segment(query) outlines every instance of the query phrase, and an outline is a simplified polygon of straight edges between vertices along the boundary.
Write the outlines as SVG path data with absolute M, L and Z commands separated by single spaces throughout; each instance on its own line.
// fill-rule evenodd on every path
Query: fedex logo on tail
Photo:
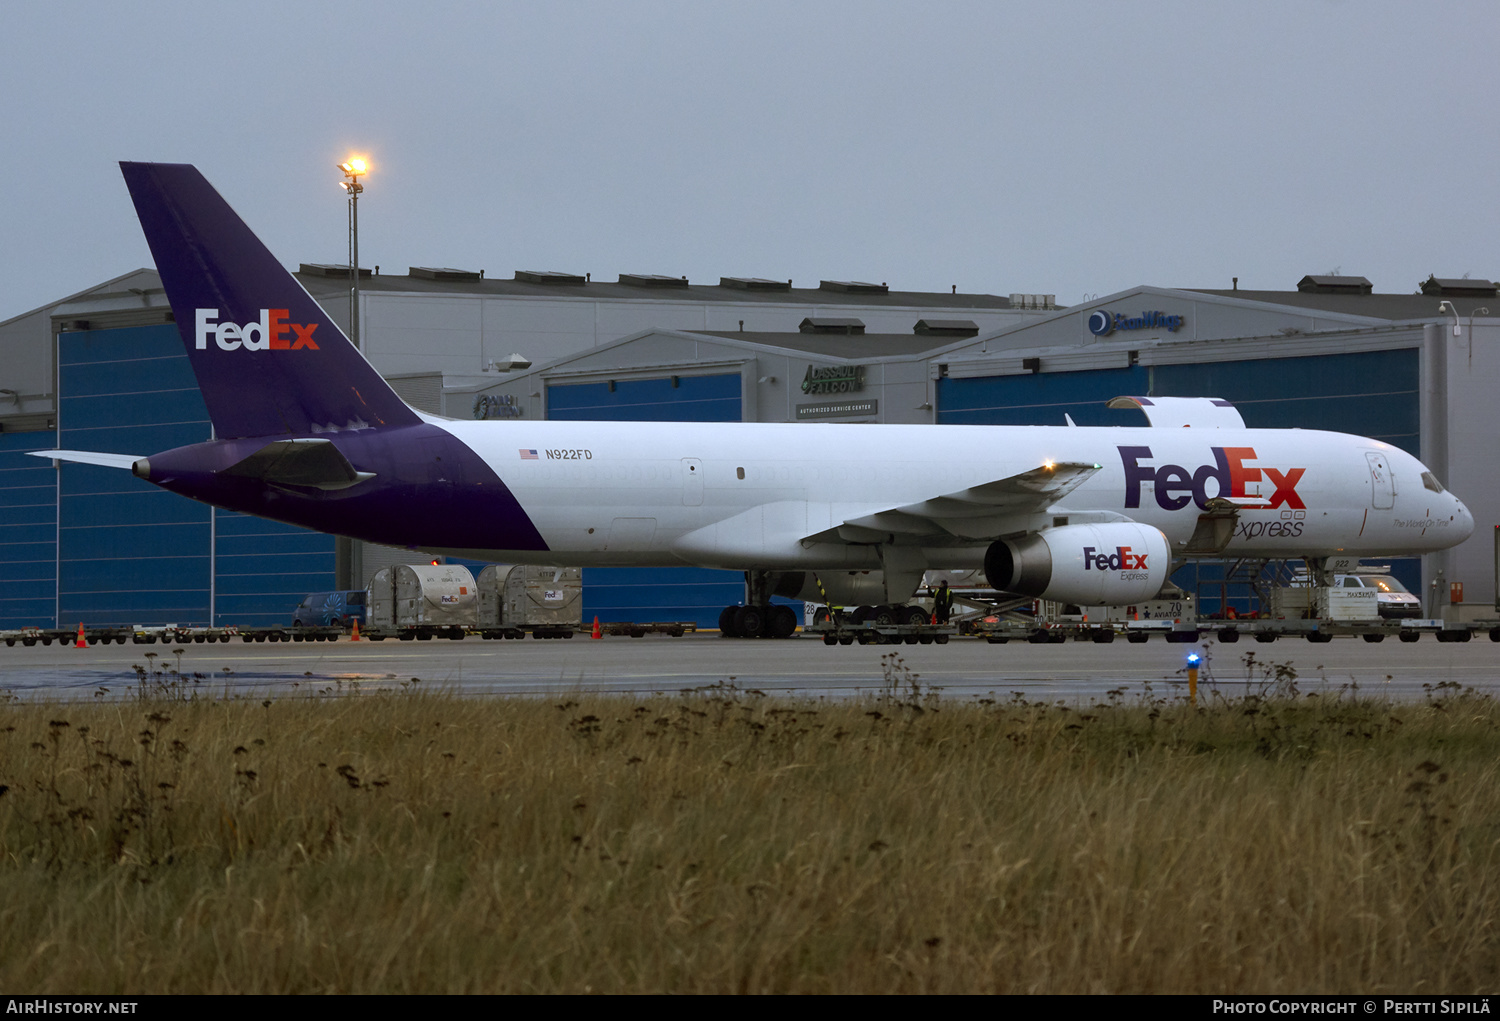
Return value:
M 1152 465 L 1140 463 L 1153 457 L 1151 448 L 1144 446 L 1119 446 L 1118 450 L 1121 455 L 1125 478 L 1125 508 L 1140 508 L 1143 483 L 1152 482 L 1156 504 L 1165 510 L 1178 510 L 1192 501 L 1201 509 L 1206 509 L 1208 500 L 1215 497 L 1246 497 L 1246 483 L 1269 481 L 1275 490 L 1268 499 L 1268 510 L 1284 506 L 1291 509 L 1305 509 L 1305 504 L 1295 489 L 1305 473 L 1305 468 L 1278 469 L 1249 463 L 1258 460 L 1253 447 L 1212 447 L 1214 463 L 1199 466 L 1192 470 L 1175 464 Z M 1214 493 L 1207 492 L 1210 478 L 1218 484 Z
M 1095 547 L 1083 547 L 1085 570 L 1116 571 L 1147 570 L 1147 558 L 1149 554 L 1134 554 L 1131 547 L 1117 547 L 1114 554 L 1097 552 Z
M 241 349 L 253 351 L 276 350 L 319 349 L 312 335 L 319 324 L 288 323 L 289 309 L 260 309 L 260 320 L 242 324 L 218 321 L 219 309 L 198 308 L 195 315 L 195 340 L 197 350 L 206 350 L 211 335 L 219 350 L 230 351 Z

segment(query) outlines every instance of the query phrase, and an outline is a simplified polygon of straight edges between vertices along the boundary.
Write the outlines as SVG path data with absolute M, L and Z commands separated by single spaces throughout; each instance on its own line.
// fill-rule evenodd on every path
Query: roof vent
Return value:
M 887 283 L 876 283 L 853 281 L 839 281 L 821 280 L 819 286 L 821 290 L 848 293 L 871 294 L 889 294 L 889 289 Z
M 529 368 L 532 364 L 531 360 L 518 353 L 513 353 L 508 357 L 489 361 L 484 370 L 504 373 Z
M 1431 276 L 1419 286 L 1422 294 L 1430 296 L 1455 297 L 1497 297 L 1497 286 L 1492 281 L 1466 278 L 1458 279 L 1449 278 L 1443 279 Z
M 1374 285 L 1366 278 L 1361 276 L 1316 275 L 1306 275 L 1297 283 L 1297 291 L 1304 293 L 1341 294 L 1372 294 Z
M 1009 298 L 1010 307 L 1016 309 L 1053 310 L 1058 308 L 1054 294 L 1010 293 Z
M 514 281 L 548 285 L 582 285 L 586 283 L 586 276 L 552 271 L 534 271 L 516 270 L 514 277 Z
M 350 266 L 346 264 L 300 264 L 299 273 L 304 275 L 347 279 L 350 275 Z M 361 267 L 358 274 L 362 278 L 371 277 L 371 269 Z
M 482 279 L 482 272 L 450 268 L 427 267 L 411 266 L 408 274 L 413 277 L 439 281 L 477 281 Z
M 855 335 L 863 335 L 866 330 L 865 324 L 858 318 L 808 317 L 800 322 L 799 331 L 805 333 Z
M 644 287 L 686 288 L 690 285 L 687 277 L 675 277 L 663 275 L 647 274 L 629 274 L 621 273 L 618 282 L 622 284 Z
M 721 287 L 749 290 L 776 291 L 789 291 L 791 287 L 791 280 L 784 281 L 761 278 L 733 277 L 721 277 L 720 282 Z
M 965 337 L 976 336 L 979 332 L 979 326 L 974 322 L 969 320 L 947 319 L 923 319 L 916 322 L 913 332 L 919 335 Z

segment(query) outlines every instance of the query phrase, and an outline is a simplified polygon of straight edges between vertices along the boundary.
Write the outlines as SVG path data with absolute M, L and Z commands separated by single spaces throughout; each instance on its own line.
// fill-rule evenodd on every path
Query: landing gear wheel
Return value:
M 757 606 L 742 606 L 737 609 L 734 624 L 736 630 L 741 637 L 760 637 L 765 633 L 766 617 L 766 608 Z
M 740 634 L 736 627 L 736 617 L 740 607 L 736 606 L 728 606 L 723 609 L 719 617 L 718 626 L 722 636 L 729 637 L 739 637 Z
M 788 638 L 795 632 L 797 625 L 796 614 L 790 607 L 778 604 L 770 607 L 767 621 L 768 635 L 774 638 Z
M 933 617 L 926 610 L 919 606 L 907 606 L 900 609 L 898 618 L 900 623 L 906 625 L 928 625 Z
M 851 624 L 863 624 L 868 620 L 874 611 L 873 607 L 866 605 L 861 605 L 854 610 L 849 619 Z
M 873 612 L 870 618 L 870 623 L 886 626 L 900 624 L 899 614 L 902 608 L 888 605 L 882 605 L 874 608 Z

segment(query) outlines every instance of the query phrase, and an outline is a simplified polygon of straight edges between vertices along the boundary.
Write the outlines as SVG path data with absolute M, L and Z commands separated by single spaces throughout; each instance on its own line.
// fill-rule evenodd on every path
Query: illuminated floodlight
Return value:
M 343 173 L 345 180 L 338 182 L 348 197 L 349 219 L 350 281 L 350 340 L 360 349 L 358 249 L 358 234 L 357 201 L 365 186 L 359 182 L 359 177 L 366 174 L 369 164 L 361 157 L 352 157 L 348 160 L 335 165 Z

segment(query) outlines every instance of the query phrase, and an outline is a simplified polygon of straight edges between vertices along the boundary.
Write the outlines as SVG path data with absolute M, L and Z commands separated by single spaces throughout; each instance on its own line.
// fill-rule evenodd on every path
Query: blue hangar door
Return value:
M 549 420 L 663 422 L 737 422 L 742 420 L 741 379 L 738 373 L 548 386 L 547 395 Z M 692 568 L 588 568 L 583 571 L 583 618 L 588 623 L 596 616 L 603 622 L 695 621 L 700 627 L 716 627 L 721 609 L 743 600 L 744 584 L 740 573 Z
M 301 528 L 215 509 L 158 488 L 118 469 L 66 462 L 54 471 L 44 461 L 22 456 L 56 479 L 55 565 L 51 565 L 57 625 L 260 625 L 289 623 L 294 607 L 307 592 L 333 587 L 334 539 Z M 57 443 L 63 448 L 143 455 L 210 439 L 211 424 L 175 324 L 60 332 L 57 345 L 59 392 Z M 46 554 L 38 524 L 47 518 L 35 507 L 11 512 L 15 525 L 0 519 L 0 541 L 27 561 Z M 14 503 L 35 504 L 35 469 L 13 477 L 26 486 Z M 26 578 L 44 566 L 25 563 Z M 17 588 L 22 596 L 42 589 Z

